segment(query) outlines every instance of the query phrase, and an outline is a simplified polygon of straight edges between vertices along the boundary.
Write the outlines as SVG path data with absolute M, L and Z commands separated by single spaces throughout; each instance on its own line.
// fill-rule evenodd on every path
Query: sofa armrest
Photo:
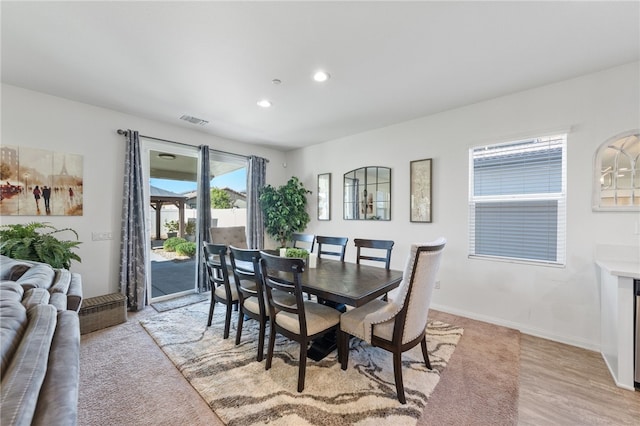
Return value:
M 67 294 L 67 309 L 72 311 L 79 312 L 82 303 L 83 297 L 83 293 L 81 275 L 77 273 L 72 273 L 69 288 Z
M 0 422 L 3 426 L 16 425 L 30 425 L 33 418 L 39 393 L 45 378 L 49 357 L 49 353 L 57 320 L 57 313 L 53 305 L 40 305 L 32 306 L 27 312 L 28 324 L 21 341 L 2 379 L 0 398 L 2 409 L 0 415 Z
M 58 313 L 56 329 L 50 352 L 47 373 L 39 395 L 35 414 L 32 425 L 61 426 L 72 426 L 77 425 L 80 360 L 80 330 L 78 313 L 66 310 Z

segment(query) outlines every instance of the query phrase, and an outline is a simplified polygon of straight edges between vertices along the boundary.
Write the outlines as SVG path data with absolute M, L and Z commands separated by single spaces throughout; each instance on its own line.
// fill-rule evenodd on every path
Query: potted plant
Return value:
M 294 258 L 300 258 L 305 259 L 309 257 L 309 251 L 303 248 L 293 248 L 289 247 L 291 248 L 286 248 L 285 255 L 285 257 Z
M 196 225 L 196 224 L 195 220 L 190 220 L 186 223 L 185 230 L 185 235 L 187 240 L 191 242 L 195 241 Z
M 175 237 L 177 236 L 177 232 L 179 229 L 179 223 L 177 220 L 173 220 L 169 221 L 170 220 L 165 220 L 165 227 L 167 230 L 167 236 L 168 238 Z
M 72 259 L 81 263 L 81 259 L 73 250 L 82 242 L 58 239 L 54 234 L 65 232 L 72 232 L 78 240 L 78 235 L 76 231 L 70 228 L 57 229 L 49 223 L 32 222 L 27 224 L 1 225 L 0 230 L 0 254 L 16 259 L 34 261 L 48 264 L 55 268 L 70 269 Z
M 280 243 L 280 247 L 285 247 L 287 243 L 291 238 L 293 233 L 303 231 L 310 220 L 310 217 L 306 210 L 307 200 L 306 195 L 311 192 L 304 187 L 297 177 L 291 177 L 287 183 L 277 188 L 270 185 L 266 185 L 261 189 L 259 199 L 260 206 L 263 212 L 265 229 L 268 235 Z

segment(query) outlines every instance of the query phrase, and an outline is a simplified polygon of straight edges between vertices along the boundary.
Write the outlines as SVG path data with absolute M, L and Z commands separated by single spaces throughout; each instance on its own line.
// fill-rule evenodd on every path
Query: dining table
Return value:
M 301 283 L 303 291 L 316 296 L 319 303 L 325 304 L 343 312 L 346 310 L 346 306 L 359 307 L 375 299 L 382 297 L 398 286 L 402 280 L 403 272 L 369 265 L 344 262 L 328 258 L 317 257 L 316 268 L 306 267 L 301 276 Z M 308 358 L 318 361 L 336 349 L 336 335 L 329 333 L 314 341 L 308 351 Z M 242 268 L 253 270 L 253 265 L 244 262 L 240 262 Z M 277 250 L 263 250 L 267 253 L 277 255 Z

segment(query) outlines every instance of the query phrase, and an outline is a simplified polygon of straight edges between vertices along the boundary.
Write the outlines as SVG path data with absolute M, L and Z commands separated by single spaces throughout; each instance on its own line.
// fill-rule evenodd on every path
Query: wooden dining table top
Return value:
M 352 263 L 325 258 L 318 258 L 316 268 L 305 267 L 302 277 L 302 287 L 304 291 L 315 295 L 319 298 L 339 304 L 343 304 L 356 307 L 361 306 L 385 294 L 399 285 L 402 279 L 403 272 L 369 265 Z M 252 270 L 254 266 L 246 262 L 237 262 L 240 269 Z M 277 254 L 276 250 L 263 250 L 270 254 Z
M 385 294 L 399 285 L 402 279 L 402 272 L 368 265 L 343 262 L 336 260 L 318 258 L 316 268 L 306 268 L 302 275 L 302 287 L 304 291 L 315 295 L 319 298 L 333 302 L 358 307 Z

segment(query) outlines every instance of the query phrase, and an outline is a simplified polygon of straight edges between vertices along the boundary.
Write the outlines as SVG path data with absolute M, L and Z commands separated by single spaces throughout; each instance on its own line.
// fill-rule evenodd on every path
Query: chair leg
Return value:
M 266 330 L 266 319 L 262 318 L 260 321 L 259 330 L 258 348 L 257 357 L 257 361 L 260 362 L 262 361 L 264 356 L 263 353 L 264 342 Z
M 212 323 L 213 314 L 214 312 L 215 300 L 212 293 L 209 311 L 207 326 L 210 327 Z
M 430 363 L 427 347 L 426 340 L 426 335 L 421 342 L 422 351 L 426 366 L 429 370 L 432 370 L 432 367 Z
M 348 343 L 349 341 L 349 335 L 345 332 L 341 330 L 338 330 L 338 356 L 341 366 L 341 370 L 347 370 L 349 351 Z
M 239 345 L 240 343 L 242 331 L 244 316 L 241 310 L 238 315 L 238 322 L 236 336 L 235 345 Z
M 402 352 L 395 352 L 393 356 L 394 372 L 396 386 L 397 394 L 398 399 L 401 404 L 406 404 L 406 402 L 403 384 L 402 371 L 402 360 L 401 362 Z
M 232 304 L 231 306 L 230 304 L 226 306 L 226 313 L 225 320 L 224 333 L 223 338 L 226 339 L 229 337 L 229 333 L 230 327 L 232 308 Z
M 274 322 L 270 320 L 270 332 L 268 349 L 266 365 L 265 366 L 265 370 L 269 370 L 271 368 L 273 353 L 274 352 L 275 334 L 276 334 L 275 329 Z
M 304 388 L 305 382 L 306 365 L 307 353 L 307 342 L 301 342 L 300 345 L 299 373 L 298 380 L 298 392 L 302 392 Z

